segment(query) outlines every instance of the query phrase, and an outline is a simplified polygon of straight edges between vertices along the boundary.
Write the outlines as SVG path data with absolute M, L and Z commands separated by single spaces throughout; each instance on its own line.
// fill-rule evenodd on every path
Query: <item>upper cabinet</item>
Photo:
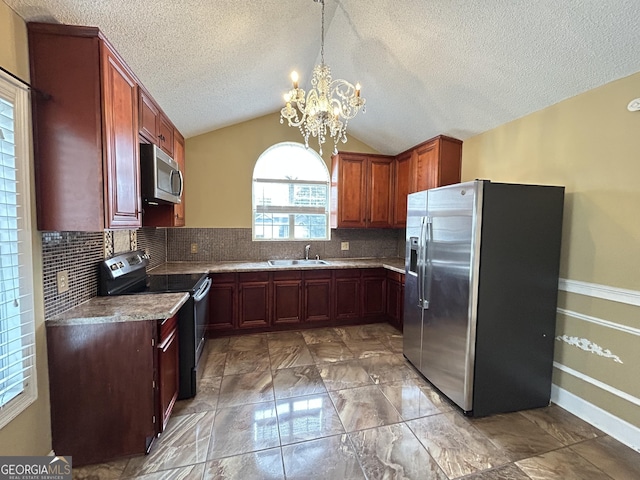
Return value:
M 140 128 L 139 133 L 149 142 L 158 146 L 173 158 L 174 154 L 174 128 L 172 124 L 145 89 L 140 86 L 139 93 L 139 116 Z
M 331 186 L 331 228 L 385 228 L 392 227 L 393 157 L 378 155 L 341 152 L 333 156 Z
M 31 76 L 31 85 L 50 96 L 33 95 L 34 148 L 37 200 L 38 226 L 39 230 L 76 231 L 96 231 L 119 228 L 136 228 L 142 226 L 139 172 L 138 115 L 138 90 L 136 78 L 97 28 L 50 24 L 28 23 L 28 30 Z
M 462 141 L 447 136 L 438 136 L 420 144 L 394 157 L 380 155 L 345 152 L 341 152 L 333 157 L 331 187 L 331 228 L 402 228 L 406 226 L 407 204 L 407 194 L 419 191 L 460 182 L 461 178 L 461 165 Z
M 414 164 L 412 168 L 413 182 L 410 182 L 411 189 L 410 193 L 460 182 L 461 174 L 462 141 L 444 136 L 439 136 L 420 144 L 412 149 L 412 160 Z

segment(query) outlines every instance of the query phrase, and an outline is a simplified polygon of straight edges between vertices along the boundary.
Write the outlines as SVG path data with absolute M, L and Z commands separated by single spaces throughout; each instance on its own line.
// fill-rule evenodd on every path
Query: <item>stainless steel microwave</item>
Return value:
M 176 204 L 181 203 L 181 199 L 183 188 L 183 175 L 179 168 L 178 163 L 156 145 L 148 144 L 140 144 L 141 180 L 141 186 L 143 201 L 148 204 L 154 205 L 164 203 L 171 203 Z

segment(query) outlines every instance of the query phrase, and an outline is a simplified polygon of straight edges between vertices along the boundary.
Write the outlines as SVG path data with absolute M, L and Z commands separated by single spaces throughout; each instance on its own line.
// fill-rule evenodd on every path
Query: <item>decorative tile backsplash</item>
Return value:
M 258 261 L 287 258 L 303 258 L 305 244 L 311 244 L 310 257 L 333 258 L 390 257 L 404 256 L 404 230 L 370 229 L 331 230 L 331 241 L 287 242 L 283 241 L 265 242 L 253 242 L 251 228 L 143 228 L 136 230 L 93 232 L 42 232 L 44 306 L 45 318 L 50 318 L 86 301 L 96 296 L 98 288 L 99 263 L 106 257 L 126 250 L 141 249 L 150 254 L 150 268 L 160 265 L 168 261 Z M 57 292 L 56 273 L 65 270 L 69 273 L 69 290 L 61 294 Z M 341 242 L 349 242 L 349 250 L 341 250 Z M 191 253 L 194 245 L 197 253 Z
M 237 261 L 241 260 L 256 261 L 287 258 L 303 258 L 305 245 L 311 244 L 310 257 L 331 258 L 390 257 L 404 256 L 404 231 L 385 229 L 365 229 L 331 230 L 331 241 L 311 241 L 307 242 L 295 241 L 252 241 L 252 232 L 250 228 L 182 228 L 167 230 L 167 261 Z M 349 250 L 341 250 L 341 242 L 349 242 Z M 196 252 L 192 254 L 192 246 Z

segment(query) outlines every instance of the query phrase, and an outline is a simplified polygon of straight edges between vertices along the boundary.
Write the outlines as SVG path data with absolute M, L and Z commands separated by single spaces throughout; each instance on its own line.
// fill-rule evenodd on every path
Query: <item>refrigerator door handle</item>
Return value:
M 423 263 L 423 270 L 422 289 L 420 292 L 420 296 L 422 300 L 422 307 L 424 310 L 429 309 L 431 287 L 432 275 L 432 269 L 429 252 L 430 250 L 430 244 L 432 240 L 433 221 L 433 217 L 425 217 L 425 233 Z
M 424 258 L 424 229 L 425 225 L 426 217 L 421 217 L 420 235 L 418 239 L 417 271 L 418 307 L 423 308 L 423 298 L 422 296 L 423 290 Z

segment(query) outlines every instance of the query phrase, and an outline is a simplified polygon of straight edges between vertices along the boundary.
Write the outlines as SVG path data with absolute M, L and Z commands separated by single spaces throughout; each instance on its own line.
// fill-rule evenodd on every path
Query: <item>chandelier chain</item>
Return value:
M 325 0 L 313 0 L 322 5 L 321 28 L 321 63 L 315 66 L 312 73 L 311 88 L 307 94 L 298 85 L 298 76 L 296 72 L 292 72 L 291 76 L 294 87 L 284 95 L 286 105 L 281 110 L 280 121 L 281 125 L 287 119 L 288 126 L 298 127 L 305 141 L 305 147 L 309 147 L 309 136 L 318 138 L 319 152 L 322 155 L 322 147 L 328 135 L 334 141 L 334 153 L 338 153 L 337 146 L 340 141 L 345 143 L 347 139 L 346 132 L 348 121 L 355 117 L 360 110 L 365 111 L 365 99 L 360 96 L 360 84 L 354 85 L 342 79 L 333 80 L 330 69 L 324 62 L 325 16 Z

